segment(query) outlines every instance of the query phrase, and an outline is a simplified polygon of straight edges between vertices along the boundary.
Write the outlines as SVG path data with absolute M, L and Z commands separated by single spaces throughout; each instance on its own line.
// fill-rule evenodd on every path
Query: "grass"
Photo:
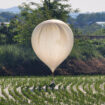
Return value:
M 6 64 L 13 66 L 15 66 L 17 63 L 20 64 L 24 62 L 29 62 L 33 60 L 38 60 L 38 59 L 35 54 L 31 46 L 29 47 L 17 45 L 16 44 L 14 45 L 0 45 L 0 64 L 4 65 L 8 65 Z M 86 39 L 75 39 L 74 46 L 71 53 L 69 57 L 71 59 L 80 59 L 84 60 L 89 59 L 94 57 L 97 58 L 103 57 L 104 59 L 105 55 L 104 53 L 105 51 L 105 47 L 104 49 L 105 43 L 105 39 L 95 40 L 97 39 L 92 40 Z
M 23 62 L 31 60 L 36 59 L 35 57 L 36 57 L 34 52 L 33 51 L 31 47 L 29 47 L 31 48 L 22 46 L 14 45 L 1 45 L 0 48 L 0 63 L 3 64 L 7 64 L 8 63 L 12 65 L 16 64 L 17 62 L 20 63 L 18 62 Z
M 95 57 L 103 57 L 105 56 L 104 51 L 105 53 L 105 47 L 104 49 L 105 43 L 105 39 L 95 40 L 97 39 L 92 40 L 86 39 L 75 39 L 74 46 L 70 55 L 70 58 L 83 59 L 85 59 Z M 23 61 L 21 62 L 28 61 L 38 59 L 35 55 L 35 54 L 31 46 L 29 47 L 17 45 L 16 44 L 14 45 L 0 45 L 0 63 L 4 63 L 4 65 L 7 61 L 8 63 L 10 62 L 11 64 L 16 62 Z
M 17 45 L 16 44 L 14 45 L 0 45 L 0 65 L 2 65 L 8 67 L 9 65 L 10 69 L 12 67 L 16 67 L 16 65 L 20 65 L 21 67 L 21 64 L 25 62 L 29 62 L 33 61 L 38 60 L 38 59 L 35 54 L 31 46 L 29 47 Z M 105 39 L 96 40 L 94 39 L 95 40 L 83 39 L 75 39 L 74 46 L 70 55 L 68 59 L 80 59 L 85 60 L 93 58 L 104 58 L 105 56 L 105 47 L 104 49 L 105 43 Z
M 56 86 L 59 85 L 59 87 L 57 90 L 55 87 L 53 91 L 49 86 L 52 80 L 52 77 L 36 77 L 32 76 L 34 77 L 0 77 L 0 83 L 1 83 L 0 87 L 2 92 L 0 94 L 0 105 L 63 105 L 61 104 L 66 105 L 98 105 L 105 104 L 105 76 L 59 76 L 55 77 L 55 82 Z M 4 91 L 7 86 L 9 87 L 8 89 L 9 95 L 15 99 L 10 99 L 10 98 L 6 92 Z M 20 87 L 20 91 L 19 93 L 17 89 Z M 47 89 L 42 88 L 44 87 L 45 85 Z M 94 90 L 96 91 L 94 94 Z M 93 86 L 93 87 L 90 86 L 94 85 Z M 85 92 L 85 93 L 83 92 L 84 90 Z M 4 97 L 1 96 L 3 95 Z
M 70 58 L 75 59 L 80 59 L 85 60 L 93 58 L 102 58 L 103 57 L 104 59 L 104 53 L 102 52 L 105 52 L 105 47 L 104 49 L 105 43 L 105 39 L 95 40 L 97 39 L 92 40 L 86 39 L 78 39 L 80 40 L 76 39 L 75 40 L 74 46 L 70 55 Z

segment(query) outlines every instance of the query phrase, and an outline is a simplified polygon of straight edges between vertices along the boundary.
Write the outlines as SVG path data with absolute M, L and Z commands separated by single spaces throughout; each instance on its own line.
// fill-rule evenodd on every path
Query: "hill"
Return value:
M 0 22 L 8 22 L 9 21 L 16 16 L 16 14 L 8 12 L 1 12 L 0 15 Z
M 105 28 L 105 23 L 104 25 L 105 21 L 105 12 L 100 12 L 96 13 L 87 13 L 73 14 L 71 12 L 70 18 L 69 16 L 68 22 L 74 26 L 74 27 L 79 29 L 79 31 L 83 32 L 81 33 L 87 35 L 91 35 L 95 34 L 93 35 L 99 34 L 103 35 L 105 34 L 100 31 L 104 28 Z M 98 30 L 98 32 L 94 32 L 97 31 Z
M 20 13 L 20 9 L 17 7 L 13 7 L 5 9 L 0 9 L 0 12 L 7 12 L 16 13 L 16 14 Z

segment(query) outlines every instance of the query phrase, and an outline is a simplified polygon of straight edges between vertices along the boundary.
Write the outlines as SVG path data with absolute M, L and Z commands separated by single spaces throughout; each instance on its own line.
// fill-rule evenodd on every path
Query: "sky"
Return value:
M 105 0 L 69 0 L 69 4 L 70 2 L 73 9 L 79 8 L 80 12 L 100 12 L 105 11 Z M 22 2 L 36 1 L 37 2 L 41 0 L 0 0 L 0 8 L 4 8 L 3 9 L 12 7 L 20 5 Z

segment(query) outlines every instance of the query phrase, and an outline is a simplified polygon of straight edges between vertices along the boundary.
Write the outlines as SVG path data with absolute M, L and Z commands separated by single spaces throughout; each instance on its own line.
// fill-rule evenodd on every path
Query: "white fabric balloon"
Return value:
M 70 53 L 72 49 L 73 45 L 74 39 L 72 31 L 67 24 L 62 21 L 58 20 L 52 19 L 50 20 L 48 20 L 41 23 L 34 29 L 31 40 L 32 42 L 32 46 L 36 54 L 39 58 L 42 61 L 50 68 L 53 73 L 57 67 L 65 60 Z

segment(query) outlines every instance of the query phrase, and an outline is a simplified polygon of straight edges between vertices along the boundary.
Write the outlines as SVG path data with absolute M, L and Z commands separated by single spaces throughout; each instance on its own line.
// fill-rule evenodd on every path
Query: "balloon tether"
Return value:
M 56 84 L 55 83 L 54 78 L 54 72 L 52 72 L 52 83 Z
M 52 72 L 52 81 L 50 85 L 51 89 L 54 90 L 55 85 L 54 76 L 54 72 Z

